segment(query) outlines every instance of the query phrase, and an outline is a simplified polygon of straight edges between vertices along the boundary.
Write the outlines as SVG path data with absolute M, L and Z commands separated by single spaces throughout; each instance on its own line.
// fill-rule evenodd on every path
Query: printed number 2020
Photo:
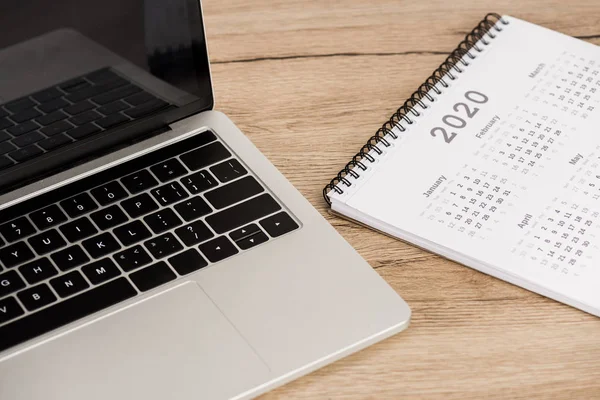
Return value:
M 448 127 L 456 129 L 464 129 L 467 125 L 467 121 L 463 118 L 459 116 L 451 114 L 447 114 L 442 118 L 442 122 Z M 467 119 L 471 119 L 478 113 L 480 109 L 476 107 L 471 108 L 468 104 L 460 102 L 454 105 L 453 109 L 456 113 L 465 114 Z M 469 91 L 463 96 L 472 103 L 481 104 L 487 103 L 489 99 L 485 94 L 475 91 Z M 453 139 L 457 136 L 457 133 L 453 132 L 448 133 L 447 127 L 436 127 L 431 130 L 430 134 L 434 137 L 436 137 L 438 133 L 441 133 L 446 143 L 451 143 Z

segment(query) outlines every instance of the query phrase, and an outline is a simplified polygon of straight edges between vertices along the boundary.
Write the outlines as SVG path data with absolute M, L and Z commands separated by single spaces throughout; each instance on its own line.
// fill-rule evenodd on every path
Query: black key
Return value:
M 3 142 L 12 138 L 12 136 L 7 133 L 3 131 L 0 131 L 0 142 Z
M 69 103 L 61 98 L 57 98 L 55 99 L 40 105 L 38 108 L 45 113 L 50 113 L 55 111 L 66 107 L 69 106 Z
M 0 249 L 0 261 L 4 267 L 9 268 L 13 267 L 17 265 L 21 264 L 34 258 L 34 254 L 27 245 L 23 242 L 18 242 L 15 244 L 11 245 L 4 248 Z
M 231 239 L 235 242 L 239 240 L 241 240 L 253 235 L 260 231 L 260 228 L 255 224 L 252 224 L 248 225 L 231 232 L 229 235 Z
M 84 101 L 79 102 L 68 107 L 64 109 L 68 114 L 73 115 L 77 115 L 82 113 L 86 111 L 94 109 L 96 106 L 88 100 L 84 100 Z
M 121 268 L 126 272 L 128 272 L 150 263 L 152 262 L 152 258 L 148 254 L 144 248 L 139 245 L 133 247 L 123 251 L 115 254 L 114 258 Z
M 122 226 L 117 228 L 113 231 L 116 236 L 121 242 L 125 246 L 129 246 L 140 241 L 147 239 L 152 236 L 150 232 L 142 222 L 138 220 Z
M 268 194 L 264 194 L 207 217 L 206 222 L 218 233 L 224 233 L 243 225 L 245 225 L 257 219 L 273 213 L 280 210 L 281 206 Z
M 21 217 L 8 223 L 4 224 L 0 228 L 0 232 L 4 237 L 7 241 L 12 242 L 19 240 L 36 232 L 36 231 L 32 224 L 25 217 Z
M 58 134 L 46 139 L 41 140 L 38 144 L 40 147 L 47 151 L 63 146 L 72 142 L 71 138 L 64 134 Z
M 59 86 L 61 89 L 67 92 L 71 93 L 82 89 L 91 86 L 91 84 L 84 79 L 82 78 L 76 78 L 64 83 Z
M 0 247 L 4 246 L 5 242 L 0 238 Z
M 11 166 L 15 163 L 7 157 L 5 156 L 0 155 L 0 170 Z
M 69 273 L 53 279 L 49 281 L 51 285 L 61 298 L 65 298 L 88 288 L 89 285 L 78 271 L 74 271 Z
M 25 288 L 25 283 L 16 271 L 11 270 L 0 275 L 0 298 L 21 289 Z M 0 310 L 0 322 L 2 318 L 2 314 Z
M 69 130 L 66 133 L 75 139 L 81 139 L 81 138 L 89 136 L 101 131 L 102 129 L 95 125 L 91 123 Z
M 17 146 L 20 147 L 24 147 L 37 142 L 45 138 L 44 137 L 43 135 L 35 131 L 15 138 L 12 142 Z
M 247 170 L 243 167 L 239 161 L 235 159 L 231 159 L 210 168 L 210 170 L 221 182 L 225 183 L 242 176 L 247 174 Z
M 208 265 L 207 261 L 201 256 L 197 250 L 194 249 L 190 249 L 186 251 L 168 259 L 169 264 L 174 268 L 179 275 L 185 275 L 198 270 Z
M 166 206 L 189 197 L 188 194 L 178 182 L 174 182 L 163 186 L 150 191 L 154 197 L 161 205 Z
M 95 226 L 91 222 L 88 218 L 83 217 L 79 219 L 63 225 L 59 228 L 62 234 L 66 237 L 69 242 L 75 242 L 91 236 L 98 232 Z
M 42 255 L 53 251 L 65 246 L 66 242 L 58 232 L 57 230 L 53 229 L 31 237 L 27 240 L 31 246 L 38 255 Z
M 23 265 L 19 267 L 19 271 L 25 278 L 29 284 L 34 284 L 58 274 L 57 270 L 47 258 L 42 258 Z
M 130 278 L 140 291 L 144 292 L 152 289 L 172 280 L 176 279 L 176 275 L 168 266 L 165 262 L 160 262 L 150 266 L 136 272 L 130 274 Z
M 9 119 L 5 118 L 0 118 L 0 129 L 5 129 L 13 126 L 14 124 Z
M 114 205 L 91 214 L 91 217 L 100 230 L 107 230 L 111 228 L 126 222 L 128 219 L 124 212 L 116 205 Z
M 15 122 L 17 123 L 21 123 L 32 120 L 33 119 L 42 115 L 40 112 L 33 108 L 31 108 L 20 112 L 11 116 L 10 118 Z
M 67 220 L 66 215 L 61 211 L 57 205 L 51 205 L 41 210 L 31 213 L 30 217 L 33 222 L 38 229 L 43 230 L 45 229 L 63 222 Z
M 90 196 L 90 195 L 86 193 L 82 193 L 78 195 L 70 198 L 61 202 L 60 201 L 60 205 L 66 212 L 71 218 L 75 218 L 81 215 L 92 211 L 98 208 L 98 206 Z
M 85 112 L 71 118 L 69 121 L 75 125 L 79 126 L 87 124 L 98 119 L 102 118 L 102 116 L 98 113 L 93 110 L 92 110 Z
M 110 115 L 126 109 L 130 107 L 129 105 L 119 100 L 112 103 L 103 106 L 97 109 L 97 111 L 104 115 Z
M 71 269 L 86 263 L 89 261 L 89 258 L 81 248 L 81 247 L 76 245 L 60 251 L 51 255 L 51 258 L 61 271 L 67 271 Z
M 61 111 L 56 111 L 54 112 L 49 114 L 38 118 L 37 117 L 36 122 L 44 126 L 47 126 L 57 122 L 65 119 L 69 116 Z
M 236 241 L 236 243 L 242 250 L 246 250 L 263 243 L 268 241 L 269 239 L 267 235 L 261 231 L 251 236 L 245 238 L 240 240 Z
M 27 310 L 32 311 L 45 306 L 56 301 L 57 299 L 55 295 L 51 291 L 49 287 L 45 284 L 42 284 L 25 290 L 17 294 L 18 298 L 24 305 Z
M 14 297 L 8 297 L 10 298 L 0 299 L 0 325 L 10 320 L 18 317 L 24 314 L 23 310 Z M 4 340 L 0 337 L 0 343 Z M 0 328 L 0 331 L 4 328 Z
M 34 101 L 28 98 L 24 98 L 16 100 L 15 100 L 3 106 L 7 109 L 13 113 L 17 113 L 21 111 L 29 109 L 34 107 L 36 104 Z
M 144 243 L 145 246 L 156 259 L 162 258 L 183 250 L 183 246 L 179 242 L 172 233 L 165 233 L 167 234 L 153 238 L 149 240 Z
M 239 252 L 233 243 L 225 236 L 220 236 L 210 241 L 200 245 L 199 248 L 200 250 L 209 261 L 214 263 L 236 254 Z
M 167 208 L 154 213 L 147 216 L 143 219 L 146 223 L 152 230 L 156 235 L 170 229 L 174 228 L 182 224 L 181 220 L 177 216 L 171 209 Z
M 205 171 L 201 171 L 199 172 L 184 178 L 181 181 L 191 194 L 196 194 L 205 191 L 218 185 L 217 181 L 209 172 Z
M 0 119 L 5 117 L 9 115 L 8 111 L 4 110 L 0 104 Z
M 185 168 L 177 159 L 173 158 L 151 167 L 151 171 L 156 175 L 161 182 L 166 182 L 173 179 L 186 174 L 188 172 Z
M 119 276 L 121 272 L 111 259 L 105 258 L 94 263 L 82 267 L 82 271 L 92 284 L 97 285 L 105 282 L 115 277 Z
M 103 118 L 96 121 L 96 124 L 100 126 L 105 129 L 108 129 L 119 124 L 121 124 L 130 120 L 129 118 L 123 115 L 119 114 L 114 114 Z
M 4 154 L 12 151 L 16 149 L 16 147 L 12 144 L 9 142 L 3 142 L 1 143 L 0 144 L 0 154 Z
M 7 154 L 17 162 L 22 162 L 26 160 L 30 159 L 43 153 L 43 151 L 38 147 L 34 145 L 31 145 Z
M 158 99 L 153 100 L 142 105 L 128 110 L 123 113 L 135 119 L 157 111 L 168 106 L 168 103 Z
M 30 132 L 39 128 L 39 125 L 37 124 L 33 121 L 27 121 L 27 122 L 17 125 L 14 126 L 6 130 L 10 133 L 15 136 L 19 136 L 26 133 Z
M 120 278 L 113 281 L 58 303 L 54 306 L 50 307 L 6 325 L 0 328 L 0 352 L 7 349 L 72 322 L 135 296 L 137 292 L 125 278 Z
M 189 247 L 193 246 L 213 237 L 214 235 L 206 225 L 203 221 L 198 220 L 188 225 L 179 228 L 175 230 L 176 235 L 182 240 L 185 245 Z
M 131 194 L 135 194 L 143 191 L 158 185 L 158 181 L 151 175 L 149 171 L 144 169 L 136 172 L 121 179 L 121 181 Z
M 285 212 L 281 212 L 279 213 L 264 219 L 259 222 L 262 227 L 273 237 L 277 237 L 296 229 L 300 226 Z
M 174 206 L 175 209 L 184 220 L 189 222 L 196 219 L 208 214 L 213 210 L 211 208 L 201 197 L 197 196 L 182 202 Z
M 128 85 L 112 91 L 93 97 L 91 100 L 97 104 L 104 105 L 120 99 L 122 99 L 140 91 L 141 90 L 139 87 L 132 85 Z
M 230 157 L 231 154 L 221 143 L 217 142 L 202 147 L 182 155 L 180 158 L 189 169 L 195 171 Z
M 90 191 L 92 195 L 100 204 L 100 205 L 104 206 L 127 197 L 127 192 L 118 182 L 114 181 L 96 188 Z
M 211 204 L 211 205 L 217 209 L 221 209 L 227 207 L 264 191 L 263 187 L 252 176 L 248 176 L 206 193 L 205 197 Z
M 138 106 L 143 104 L 149 101 L 156 99 L 156 97 L 146 92 L 141 92 L 126 98 L 125 101 L 130 104 L 134 106 Z
M 122 247 L 118 243 L 110 233 L 107 232 L 81 242 L 84 247 L 91 256 L 96 259 L 116 251 Z
M 46 103 L 52 100 L 62 96 L 62 92 L 55 88 L 50 88 L 36 93 L 31 96 L 35 100 L 40 103 Z
M 138 196 L 125 200 L 120 204 L 131 218 L 136 218 L 156 210 L 159 208 L 155 201 L 154 201 L 148 194 L 144 193 Z
M 48 126 L 41 129 L 42 130 L 39 131 L 48 136 L 52 136 L 65 132 L 74 127 L 75 126 L 71 124 L 67 121 L 60 121 Z

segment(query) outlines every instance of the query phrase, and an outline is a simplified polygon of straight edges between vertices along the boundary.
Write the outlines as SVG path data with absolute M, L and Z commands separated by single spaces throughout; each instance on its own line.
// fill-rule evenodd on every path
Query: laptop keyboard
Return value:
M 257 179 L 209 130 L 189 138 L 0 211 L 0 352 L 6 349 L 213 264 L 255 247 L 300 227 Z
M 105 68 L 46 89 L 31 95 L 0 105 L 0 170 L 31 159 L 65 145 L 88 137 L 116 126 L 140 118 L 170 105 L 107 68 Z

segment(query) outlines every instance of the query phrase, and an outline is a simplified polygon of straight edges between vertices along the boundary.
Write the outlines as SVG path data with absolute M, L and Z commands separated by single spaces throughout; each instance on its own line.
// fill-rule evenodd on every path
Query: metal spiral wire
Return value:
M 483 50 L 476 44 L 481 40 L 484 46 L 491 44 L 485 37 L 486 33 L 492 39 L 496 37 L 496 33 L 503 29 L 498 23 L 505 25 L 509 23 L 496 13 L 488 13 L 472 31 L 468 33 L 455 49 L 426 80 L 383 125 L 367 142 L 336 176 L 323 190 L 323 197 L 330 206 L 331 202 L 327 195 L 332 189 L 341 195 L 345 191 L 337 185 L 341 184 L 349 187 L 353 184 L 345 177 L 349 175 L 357 179 L 361 175 L 352 169 L 356 167 L 364 172 L 368 169 L 363 160 L 373 163 L 377 160 L 368 152 L 374 151 L 378 156 L 384 152 L 377 146 L 391 147 L 391 143 L 383 137 L 389 135 L 393 140 L 398 137 L 391 129 L 397 128 L 403 133 L 406 129 L 401 123 L 413 124 L 412 116 L 417 117 L 421 115 L 415 105 L 419 105 L 423 110 L 429 108 L 422 100 L 426 99 L 433 103 L 435 99 L 428 92 L 433 91 L 438 95 L 442 93 L 437 86 L 438 82 L 445 88 L 449 86 L 445 79 L 453 80 L 457 79 L 457 75 L 463 72 L 464 68 L 469 66 L 469 61 L 464 59 L 465 54 L 469 60 L 476 59 L 471 50 L 480 52 Z

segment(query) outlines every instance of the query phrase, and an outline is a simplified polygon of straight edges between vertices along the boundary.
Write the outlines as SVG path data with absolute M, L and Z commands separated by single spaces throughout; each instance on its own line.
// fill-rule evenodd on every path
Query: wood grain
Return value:
M 600 398 L 600 319 L 592 316 L 384 236 L 329 214 L 321 195 L 322 188 L 390 114 L 412 93 L 466 34 L 488 11 L 509 14 L 600 45 L 600 4 L 597 0 L 579 1 L 550 0 L 445 1 L 357 0 L 335 1 L 311 0 L 204 0 L 204 9 L 218 110 L 225 112 L 284 174 L 413 308 L 413 323 L 407 331 L 265 395 L 263 399 L 364 398 L 484 399 L 547 399 Z

